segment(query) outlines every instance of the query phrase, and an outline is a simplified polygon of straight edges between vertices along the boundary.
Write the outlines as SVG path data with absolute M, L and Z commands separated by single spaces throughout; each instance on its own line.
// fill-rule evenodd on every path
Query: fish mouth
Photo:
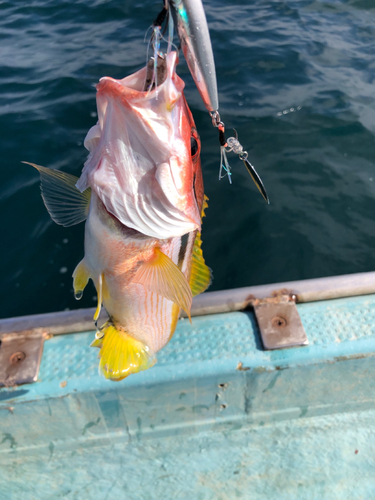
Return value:
M 150 59 L 146 67 L 146 76 L 143 90 L 146 92 L 152 91 L 157 87 L 163 84 L 167 77 L 167 66 L 166 61 L 164 56 L 158 55 L 156 63 L 154 58 L 150 58 Z M 156 68 L 156 75 L 155 72 L 155 66 Z
M 178 61 L 178 54 L 173 50 L 169 54 L 161 56 L 159 55 L 155 65 L 154 57 L 150 59 L 145 67 L 134 73 L 120 80 L 117 80 L 110 77 L 102 77 L 99 81 L 97 88 L 98 92 L 107 91 L 108 84 L 113 86 L 120 93 L 131 100 L 138 98 L 155 98 L 155 94 L 158 95 L 158 91 L 165 87 L 165 91 L 162 100 L 166 99 L 168 101 L 169 93 L 172 86 L 168 84 L 172 81 L 180 97 L 185 86 L 185 82 L 176 74 L 176 68 Z

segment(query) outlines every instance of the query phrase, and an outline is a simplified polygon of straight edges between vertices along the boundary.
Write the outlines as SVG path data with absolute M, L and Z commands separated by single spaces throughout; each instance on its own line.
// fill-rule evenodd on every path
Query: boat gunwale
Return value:
M 252 306 L 254 301 L 286 294 L 294 297 L 297 303 L 303 303 L 366 295 L 375 293 L 375 272 L 366 272 L 346 275 L 335 276 L 246 287 L 209 292 L 204 293 L 194 298 L 191 312 L 191 316 L 199 316 L 245 310 Z M 48 334 L 55 335 L 95 330 L 93 316 L 96 308 L 81 309 L 0 319 L 0 335 L 12 333 L 30 332 L 41 329 Z M 102 321 L 106 319 L 105 311 L 101 316 Z M 186 313 L 182 313 L 180 317 L 186 317 Z

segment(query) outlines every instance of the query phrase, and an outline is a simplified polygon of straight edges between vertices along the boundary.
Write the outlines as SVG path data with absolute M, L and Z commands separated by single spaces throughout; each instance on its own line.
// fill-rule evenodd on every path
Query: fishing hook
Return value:
M 219 130 L 219 138 L 221 154 L 219 177 L 220 180 L 227 174 L 229 182 L 232 183 L 231 174 L 231 168 L 227 159 L 227 153 L 232 152 L 238 155 L 239 159 L 242 160 L 253 181 L 268 205 L 269 203 L 269 199 L 266 190 L 262 181 L 256 170 L 249 160 L 247 151 L 244 151 L 242 146 L 238 139 L 238 133 L 234 128 L 235 137 L 230 137 L 226 141 L 225 134 L 225 124 L 221 121 L 219 112 L 217 110 L 210 113 L 213 125 Z M 223 174 L 223 170 L 227 173 Z

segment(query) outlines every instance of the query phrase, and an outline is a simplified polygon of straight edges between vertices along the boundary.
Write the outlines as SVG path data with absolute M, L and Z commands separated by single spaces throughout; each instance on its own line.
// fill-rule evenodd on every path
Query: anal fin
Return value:
M 139 268 L 136 273 L 133 282 L 142 284 L 145 288 L 162 296 L 174 302 L 185 311 L 190 319 L 190 313 L 192 302 L 192 293 L 188 282 L 185 276 L 172 260 L 158 248 L 155 248 L 154 258 L 149 261 L 144 262 Z

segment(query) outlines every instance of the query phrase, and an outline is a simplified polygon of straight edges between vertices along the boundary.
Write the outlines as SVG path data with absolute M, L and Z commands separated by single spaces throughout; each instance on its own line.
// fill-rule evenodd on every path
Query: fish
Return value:
M 97 86 L 97 100 L 98 122 L 89 131 L 84 142 L 89 154 L 79 179 L 73 175 L 30 163 L 40 172 L 42 197 L 49 213 L 55 222 L 66 227 L 85 221 L 84 256 L 73 272 L 73 285 L 75 297 L 80 300 L 89 279 L 94 282 L 98 299 L 94 319 L 97 323 L 102 306 L 108 314 L 108 321 L 98 329 L 92 346 L 99 348 L 99 371 L 109 380 L 120 381 L 129 375 L 152 367 L 156 361 L 156 353 L 166 345 L 174 334 L 181 309 L 190 317 L 192 298 L 207 289 L 212 280 L 212 272 L 205 262 L 202 251 L 201 222 L 207 207 L 200 160 L 200 139 L 190 110 L 183 93 L 184 82 L 176 73 L 178 57 L 174 50 L 157 59 L 158 81 L 154 88 L 149 88 L 148 66 L 121 80 L 105 77 L 101 78 Z

